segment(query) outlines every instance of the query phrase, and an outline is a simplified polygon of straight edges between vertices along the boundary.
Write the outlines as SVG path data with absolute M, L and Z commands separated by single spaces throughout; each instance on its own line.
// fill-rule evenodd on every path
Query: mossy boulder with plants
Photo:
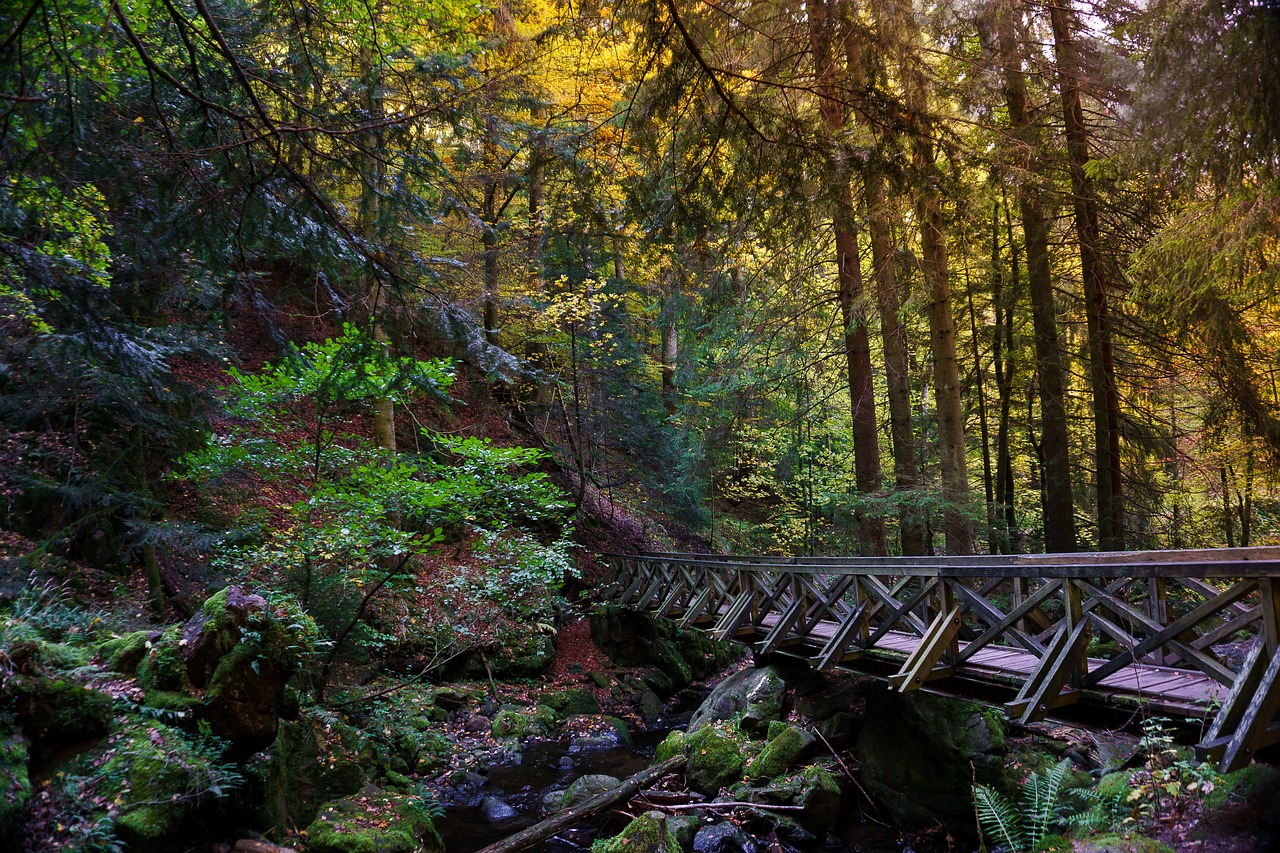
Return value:
M 307 847 L 310 853 L 444 853 L 444 845 L 433 823 L 432 805 L 418 797 L 368 787 L 361 792 L 328 805 L 306 829 Z
M 105 752 L 81 756 L 73 770 L 86 771 L 96 780 L 94 787 L 99 797 L 118 808 L 114 831 L 133 850 L 153 849 L 182 834 L 188 819 L 195 810 L 212 805 L 239 785 L 241 778 L 238 772 L 222 758 L 222 744 L 207 735 L 192 737 L 177 729 L 154 720 L 122 718 L 120 729 L 109 738 Z
M 541 735 L 546 735 L 555 722 L 555 713 L 543 705 L 527 708 L 504 708 L 494 716 L 491 726 L 491 734 L 496 738 L 522 738 Z
M 255 760 L 251 767 L 251 774 L 259 786 L 264 820 L 269 825 L 289 827 L 305 826 L 314 820 L 323 804 L 357 793 L 366 785 L 366 767 L 371 761 L 361 732 L 331 714 L 311 711 L 300 716 L 298 720 L 281 722 L 275 740 L 261 761 Z
M 564 791 L 553 791 L 544 796 L 543 805 L 550 813 L 575 807 L 602 793 L 612 790 L 622 784 L 622 780 L 614 776 L 602 774 L 589 774 L 577 778 Z
M 108 734 L 113 714 L 113 700 L 107 695 L 67 680 L 40 676 L 19 676 L 7 682 L 6 691 L 13 698 L 17 724 L 26 740 L 33 766 L 39 766 L 56 754 L 70 748 L 85 747 Z
M 28 769 L 29 757 L 25 742 L 19 735 L 12 735 L 0 742 L 0 839 L 4 839 L 24 810 L 32 792 Z
M 571 688 L 563 690 L 545 693 L 541 699 L 542 703 L 554 710 L 563 718 L 580 715 L 591 715 L 601 713 L 601 707 L 595 695 L 591 690 L 584 688 Z
M 680 853 L 681 849 L 678 841 L 668 827 L 666 815 L 656 811 L 649 811 L 632 820 L 617 836 L 595 841 L 591 848 L 591 853 Z
M 688 734 L 683 731 L 677 730 L 672 732 L 656 747 L 655 758 L 655 763 L 662 762 L 685 752 L 687 744 Z
M 137 666 L 138 682 L 148 693 L 148 704 L 171 708 L 184 697 L 199 696 L 198 702 L 189 703 L 199 719 L 207 721 L 217 734 L 230 740 L 242 755 L 266 747 L 274 738 L 288 683 L 316 642 L 317 632 L 313 621 L 290 598 L 269 601 L 232 585 L 211 596 L 191 619 L 162 633 Z
M 688 760 L 685 769 L 686 778 L 691 788 L 705 794 L 715 794 L 721 787 L 731 784 L 740 778 L 747 760 L 742 749 L 747 739 L 731 725 L 705 725 L 690 733 L 685 740 L 685 751 Z

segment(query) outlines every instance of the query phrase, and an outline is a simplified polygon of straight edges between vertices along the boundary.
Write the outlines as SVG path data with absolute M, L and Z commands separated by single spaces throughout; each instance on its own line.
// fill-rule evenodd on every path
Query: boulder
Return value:
M 98 657 L 106 667 L 113 671 L 131 675 L 135 673 L 138 666 L 149 650 L 149 644 L 161 637 L 160 632 L 150 631 L 136 631 L 112 639 L 102 644 L 98 650 Z
M 307 846 L 310 853 L 444 853 L 444 845 L 422 800 L 416 797 L 396 794 L 369 787 L 359 794 L 342 799 L 327 806 L 306 830 Z
M 742 652 L 731 643 L 712 640 L 700 632 L 680 629 L 671 622 L 646 614 L 611 605 L 591 616 L 591 637 L 601 651 L 619 666 L 644 668 L 640 677 L 657 695 L 664 696 L 688 685 L 695 679 L 705 677 L 735 658 Z
M 685 741 L 685 751 L 688 758 L 685 768 L 686 778 L 690 787 L 704 794 L 715 795 L 721 787 L 731 784 L 740 778 L 746 760 L 742 752 L 743 737 L 723 727 L 714 725 L 706 725 L 688 735 Z
M 544 799 L 544 805 L 551 811 L 558 811 L 575 807 L 600 794 L 618 787 L 623 781 L 615 776 L 600 774 L 593 774 L 580 777 L 572 782 L 566 791 L 549 793 Z
M 689 726 L 690 731 L 709 723 L 727 719 L 741 713 L 741 728 L 749 732 L 766 730 L 769 722 L 780 719 L 786 683 L 782 670 L 774 665 L 761 668 L 745 669 L 726 678 L 718 684 L 692 717 Z
M 359 792 L 366 784 L 364 740 L 356 729 L 332 717 L 306 714 L 295 721 L 285 721 L 280 724 L 276 738 L 261 764 L 254 768 L 261 784 L 260 802 L 266 826 L 304 827 L 315 819 L 322 805 Z
M 264 598 L 231 585 L 209 598 L 198 613 L 181 626 L 173 627 L 151 642 L 149 652 L 137 665 L 138 682 L 148 693 L 148 703 L 165 707 L 185 704 L 217 734 L 231 741 L 237 754 L 246 755 L 266 747 L 275 737 L 277 722 L 284 707 L 286 683 L 298 671 L 302 655 L 315 644 L 316 629 L 313 621 L 294 604 L 284 601 L 270 606 Z
M 944 823 L 972 821 L 971 784 L 978 783 L 1002 787 L 1004 757 L 1007 752 L 1001 717 L 996 711 L 975 704 L 921 692 L 899 694 L 883 686 L 868 689 L 864 723 L 857 744 L 864 788 L 878 800 L 901 827 L 918 828 Z
M 485 821 L 494 824 L 501 824 L 512 820 L 518 817 L 518 812 L 509 804 L 498 797 L 488 796 L 481 801 L 480 807 L 481 815 Z
M 16 721 L 25 741 L 32 767 L 37 769 L 54 756 L 67 751 L 87 748 L 107 734 L 113 717 L 113 701 L 109 696 L 64 679 L 57 679 L 36 675 L 14 677 L 6 686 L 6 692 L 15 697 Z
M 681 853 L 679 844 L 667 826 L 667 817 L 658 811 L 650 811 L 631 821 L 623 831 L 613 838 L 597 840 L 592 846 L 591 853 Z
M 785 817 L 795 821 L 806 831 L 816 836 L 820 836 L 830 830 L 839 814 L 841 793 L 838 781 L 830 771 L 816 765 L 810 765 L 794 773 L 775 779 L 764 787 L 746 789 L 740 793 L 743 798 L 750 802 L 765 804 L 797 806 L 802 807 L 800 812 L 788 812 Z
M 746 770 L 746 778 L 754 783 L 774 778 L 783 774 L 800 761 L 802 757 L 816 746 L 817 738 L 810 733 L 784 724 L 771 738 L 760 753 L 751 761 Z
M 720 823 L 700 828 L 697 832 L 692 845 L 695 853 L 756 853 L 757 847 L 753 840 L 739 828 L 729 823 Z

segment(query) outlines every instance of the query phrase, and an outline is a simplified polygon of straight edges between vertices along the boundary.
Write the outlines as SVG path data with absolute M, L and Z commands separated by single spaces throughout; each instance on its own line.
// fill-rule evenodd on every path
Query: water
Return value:
M 470 853 L 506 838 L 542 819 L 542 798 L 550 790 L 567 788 L 572 781 L 584 775 L 603 774 L 624 778 L 641 771 L 652 763 L 654 750 L 670 729 L 635 732 L 633 746 L 575 748 L 573 743 L 565 740 L 529 741 L 523 745 L 520 762 L 499 764 L 489 768 L 482 784 L 467 785 L 453 792 L 453 804 L 446 806 L 445 816 L 436 823 L 449 853 Z M 529 849 L 546 853 L 565 853 L 589 847 L 598 830 L 588 822 Z M 484 815 L 483 800 L 490 797 L 499 799 L 514 809 L 515 815 L 494 821 Z

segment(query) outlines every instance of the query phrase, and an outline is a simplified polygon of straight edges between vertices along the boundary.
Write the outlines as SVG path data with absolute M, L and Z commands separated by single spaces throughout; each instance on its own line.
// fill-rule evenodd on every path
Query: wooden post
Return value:
M 1082 592 L 1078 581 L 1071 578 L 1063 578 L 1063 588 L 1064 618 L 1066 622 L 1067 633 L 1070 634 L 1084 618 L 1083 609 Z M 1073 667 L 1067 680 L 1072 686 L 1079 687 L 1083 684 L 1087 671 L 1087 658 L 1081 657 L 1080 662 L 1077 666 Z

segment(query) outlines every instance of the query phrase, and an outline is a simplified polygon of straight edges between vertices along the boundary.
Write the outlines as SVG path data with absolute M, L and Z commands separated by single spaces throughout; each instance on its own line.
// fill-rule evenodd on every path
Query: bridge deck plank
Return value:
M 1206 675 L 1152 664 L 1131 664 L 1105 678 L 1092 689 L 1145 697 L 1156 703 L 1184 708 L 1208 705 L 1212 700 L 1225 698 L 1227 689 Z M 1033 671 L 1039 660 L 1035 655 L 1016 647 L 988 645 L 969 657 L 959 669 L 963 673 L 980 677 L 988 673 L 1003 681 L 1024 679 Z M 920 637 L 905 632 L 892 631 L 884 633 L 874 648 L 909 656 L 919 644 Z M 839 623 L 825 620 L 811 624 L 804 645 L 820 645 L 832 637 L 839 628 Z M 771 613 L 763 618 L 755 631 L 767 634 L 777 622 L 777 614 Z M 1091 671 L 1106 663 L 1102 659 L 1090 658 L 1088 664 Z M 960 647 L 962 651 L 968 644 L 961 640 Z

